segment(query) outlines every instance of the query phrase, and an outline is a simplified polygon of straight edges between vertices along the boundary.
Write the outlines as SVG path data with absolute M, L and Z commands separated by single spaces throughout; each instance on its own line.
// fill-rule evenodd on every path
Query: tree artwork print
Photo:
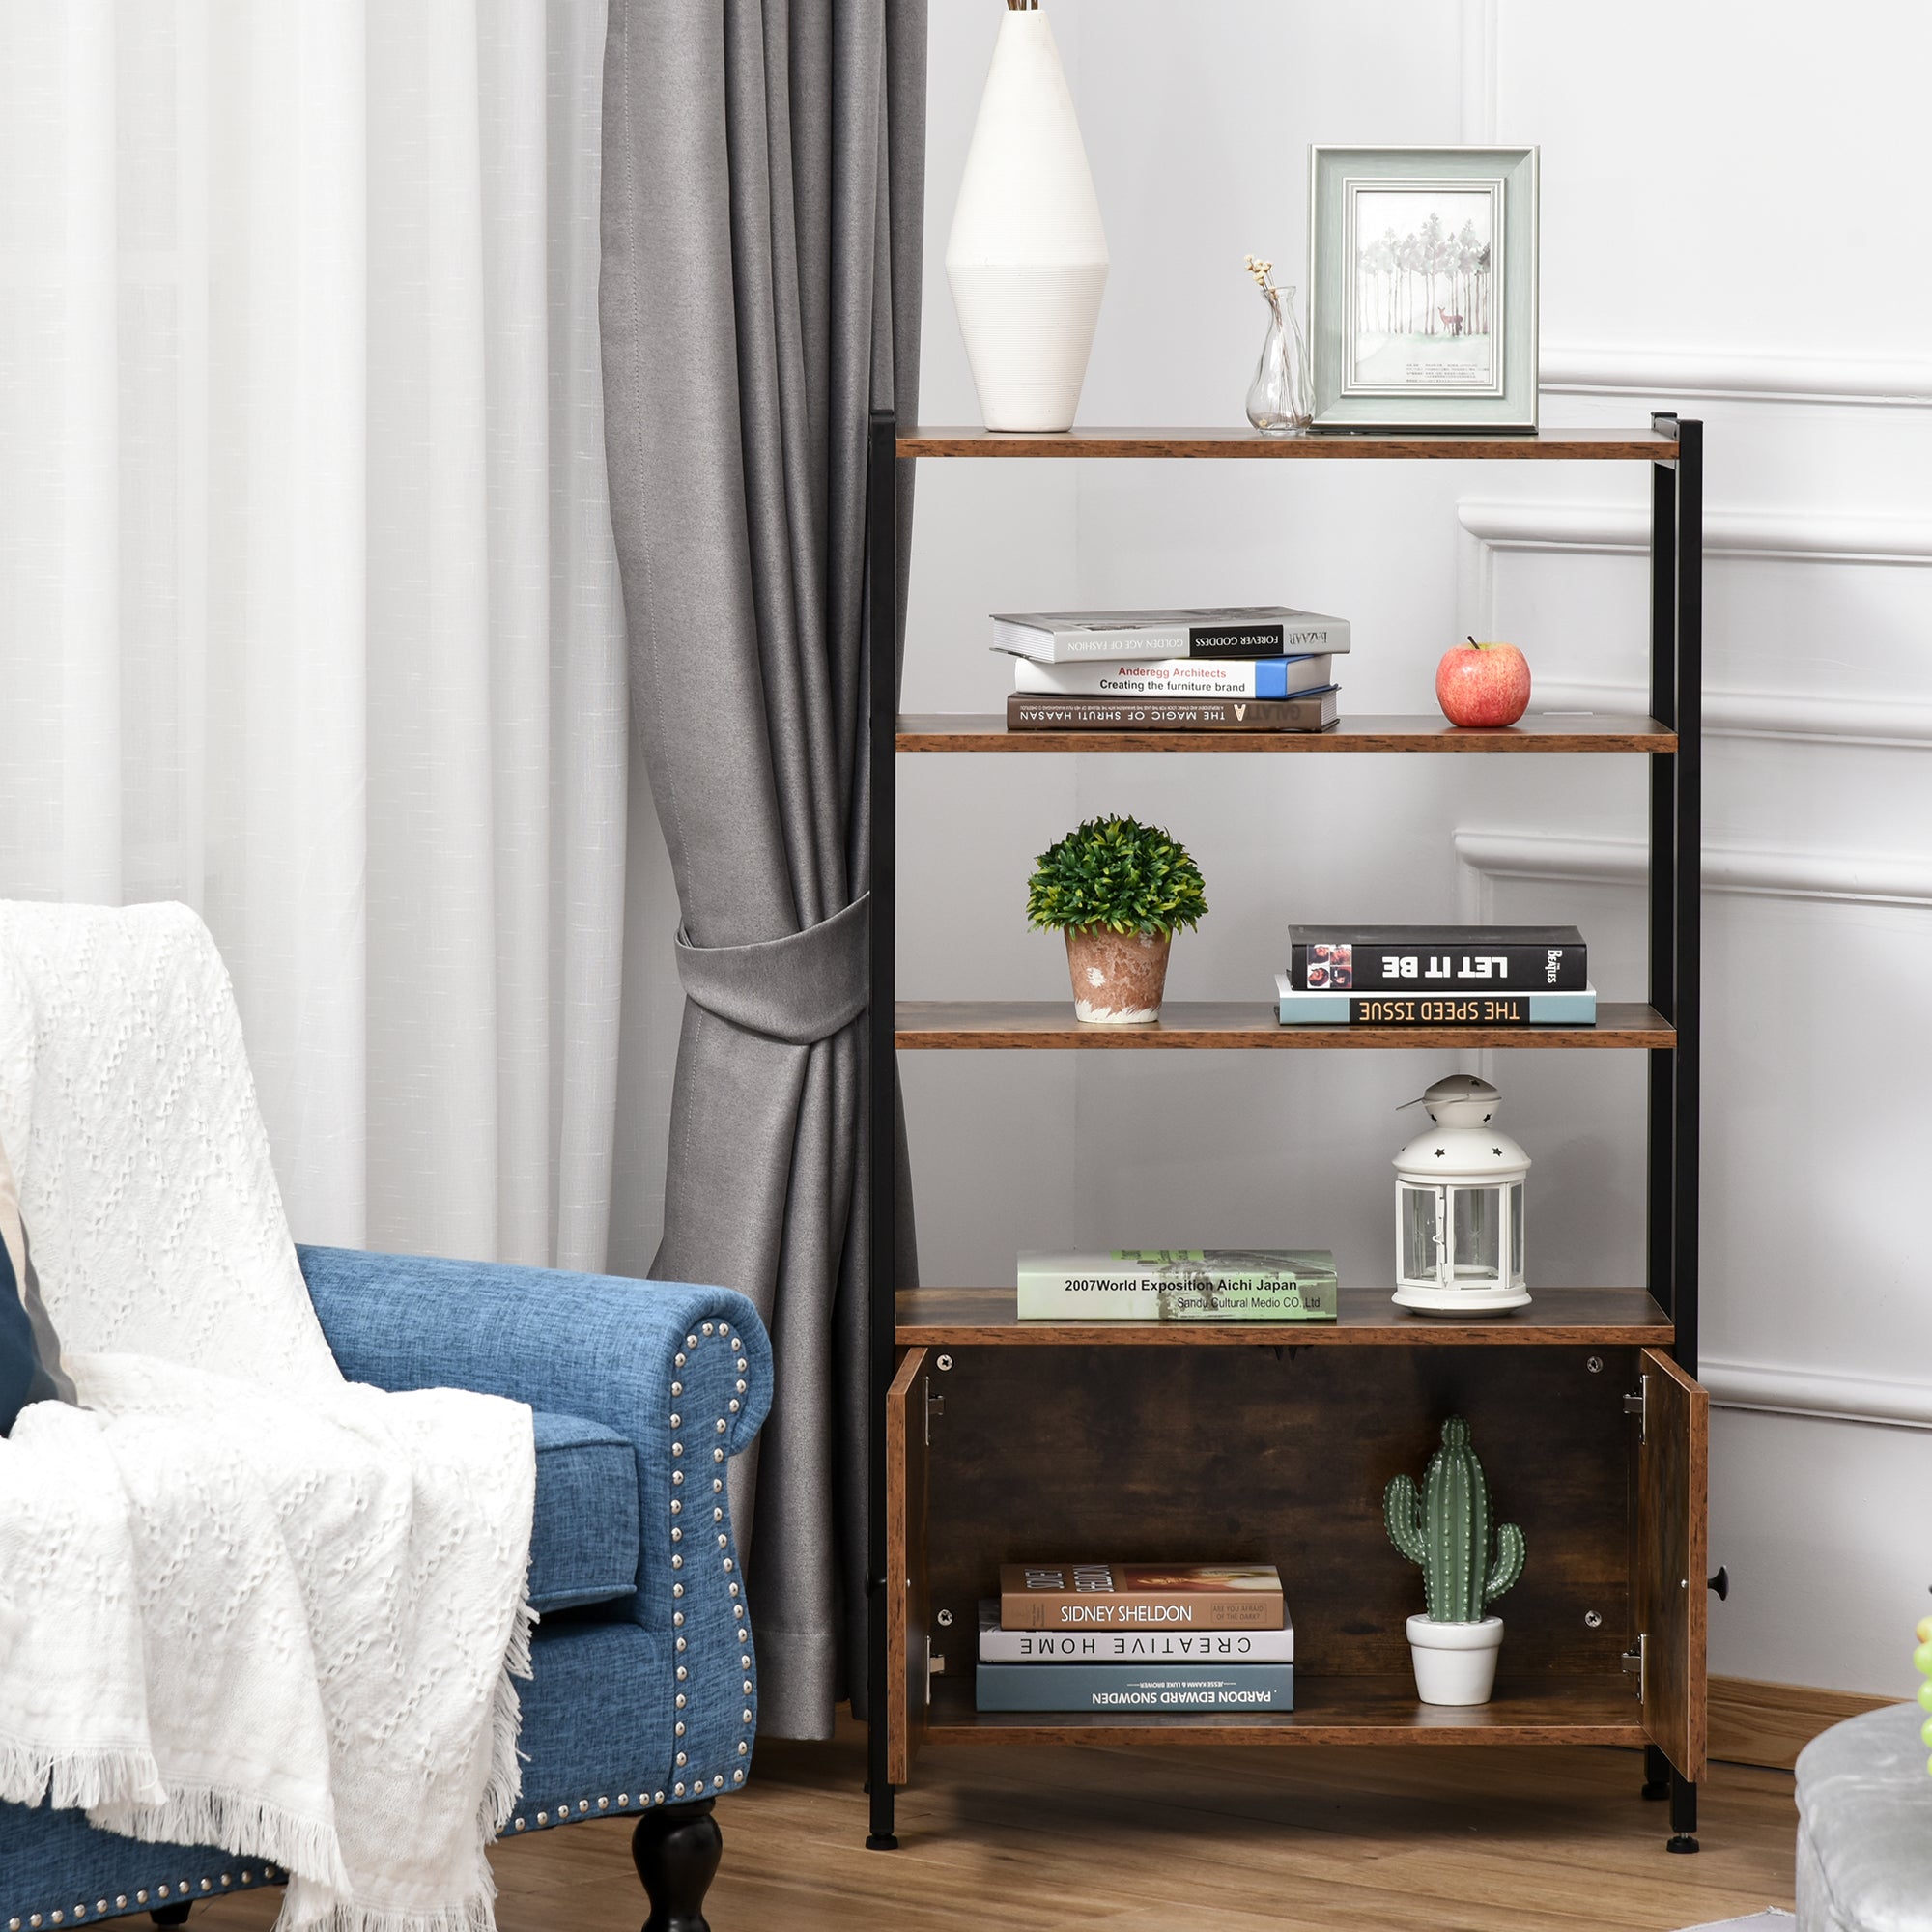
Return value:
M 1503 362 L 1496 300 L 1502 183 L 1446 185 L 1356 182 L 1350 185 L 1350 246 L 1353 267 L 1345 393 L 1500 393 Z

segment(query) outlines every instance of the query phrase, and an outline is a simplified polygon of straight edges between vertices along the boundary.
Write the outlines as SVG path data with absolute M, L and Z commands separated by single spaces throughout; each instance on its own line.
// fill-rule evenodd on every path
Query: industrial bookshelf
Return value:
M 1702 424 L 1659 413 L 1646 430 L 1559 429 L 1534 435 L 1343 436 L 1276 440 L 1232 430 L 1085 429 L 1050 436 L 898 426 L 887 411 L 871 419 L 868 510 L 870 904 L 867 1226 L 870 1287 L 869 1846 L 894 1848 L 895 1795 L 924 1747 L 998 1744 L 1599 1744 L 1645 1747 L 1644 1796 L 1670 1799 L 1670 1850 L 1696 1850 L 1696 1783 L 1706 1765 L 1707 1397 L 1696 1376 L 1701 712 Z M 1006 732 L 998 717 L 897 715 L 898 459 L 1641 461 L 1652 474 L 1650 718 L 1530 718 L 1505 730 L 1460 730 L 1435 716 L 1349 718 L 1325 734 Z M 1282 1027 L 1269 1002 L 1172 1002 L 1150 1027 L 1080 1028 L 1069 1002 L 897 1002 L 895 980 L 895 761 L 899 754 L 1634 754 L 1649 759 L 1649 1000 L 1602 1006 L 1593 1029 Z M 1012 1287 L 898 1287 L 895 1055 L 904 1051 L 1423 1050 L 1641 1051 L 1648 1059 L 1645 1285 L 1538 1290 L 1529 1309 L 1484 1321 L 1408 1316 L 1382 1287 L 1344 1289 L 1339 1321 L 1294 1328 L 1018 1321 Z M 1281 1565 L 1296 1628 L 1295 1709 L 1278 1714 L 978 1713 L 973 1700 L 977 1604 L 1001 1564 L 1078 1548 L 1075 1553 L 1186 1561 L 1253 1555 Z M 1386 1544 L 1378 1499 L 1388 1474 L 1420 1465 L 1451 1403 L 1486 1440 L 1511 1443 L 1506 1514 L 1524 1527 L 1533 1560 L 1510 1598 L 1502 1672 L 1491 1704 L 1473 1710 L 1425 1706 L 1415 1698 L 1404 1628 L 1417 1584 Z

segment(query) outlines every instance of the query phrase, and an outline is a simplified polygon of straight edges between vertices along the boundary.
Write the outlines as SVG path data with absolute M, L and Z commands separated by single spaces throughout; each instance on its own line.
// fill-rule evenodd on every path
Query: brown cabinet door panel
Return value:
M 886 1604 L 888 1657 L 888 1777 L 895 1787 L 908 1782 L 913 1759 L 925 1729 L 929 1696 L 928 1644 L 929 1617 L 926 1551 L 928 1350 L 914 1347 L 905 1352 L 889 1391 L 886 1415 L 887 1493 Z
M 1643 1716 L 1646 1732 L 1683 1776 L 1695 1781 L 1704 1775 L 1707 1747 L 1708 1394 L 1665 1354 L 1644 1349 L 1638 1363 L 1646 1379 L 1643 1440 L 1638 1452 L 1637 1505 L 1636 1628 L 1644 1634 Z

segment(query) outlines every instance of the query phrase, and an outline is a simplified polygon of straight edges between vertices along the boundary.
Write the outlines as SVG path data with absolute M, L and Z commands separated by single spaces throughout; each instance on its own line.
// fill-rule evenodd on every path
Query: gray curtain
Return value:
M 776 1396 L 747 1496 L 734 1495 L 759 1655 L 762 1730 L 794 1738 L 829 1736 L 837 1698 L 864 1690 L 867 1383 L 864 1141 L 867 741 L 864 554 L 867 413 L 875 404 L 916 400 L 923 200 L 926 0 L 611 0 L 604 73 L 601 324 L 610 490 L 630 646 L 633 709 L 680 897 L 677 964 L 687 997 L 674 1092 L 659 1277 L 732 1285 L 756 1301 L 776 1343 Z M 901 478 L 901 561 L 910 520 L 909 481 Z

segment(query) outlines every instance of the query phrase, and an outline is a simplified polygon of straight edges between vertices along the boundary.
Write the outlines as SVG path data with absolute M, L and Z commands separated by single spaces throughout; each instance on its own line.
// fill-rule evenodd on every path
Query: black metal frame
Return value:
M 1662 412 L 1652 415 L 1652 429 L 1676 439 L 1676 454 L 1652 464 L 1651 716 L 1678 733 L 1678 750 L 1650 756 L 1649 952 L 1651 1003 L 1675 1029 L 1675 1045 L 1649 1052 L 1647 1251 L 1649 1290 L 1676 1324 L 1675 1358 L 1694 1378 L 1698 1351 L 1699 1039 L 1700 1036 L 1703 424 Z M 867 647 L 869 678 L 870 955 L 867 1142 L 870 1364 L 868 1471 L 868 1848 L 895 1849 L 895 1795 L 888 1777 L 885 1711 L 888 1703 L 885 1411 L 895 1357 L 897 1095 L 895 1051 L 895 734 L 898 703 L 896 424 L 893 412 L 881 409 L 870 417 Z M 1673 1851 L 1695 1851 L 1696 1786 L 1669 1769 Z M 1661 1796 L 1662 1754 L 1650 1747 L 1647 1795 Z
M 1675 1044 L 1649 1053 L 1647 1238 L 1649 1290 L 1670 1315 L 1675 1328 L 1674 1358 L 1694 1378 L 1698 1363 L 1702 703 L 1702 520 L 1703 423 L 1661 412 L 1652 415 L 1652 429 L 1676 438 L 1676 460 L 1655 462 L 1652 472 L 1651 620 L 1652 716 L 1678 733 L 1678 751 L 1650 759 L 1649 937 L 1651 1003 L 1675 1029 Z M 1668 1766 L 1672 1853 L 1696 1852 L 1696 1785 Z M 1646 1796 L 1660 1796 L 1662 1753 L 1647 1749 Z

